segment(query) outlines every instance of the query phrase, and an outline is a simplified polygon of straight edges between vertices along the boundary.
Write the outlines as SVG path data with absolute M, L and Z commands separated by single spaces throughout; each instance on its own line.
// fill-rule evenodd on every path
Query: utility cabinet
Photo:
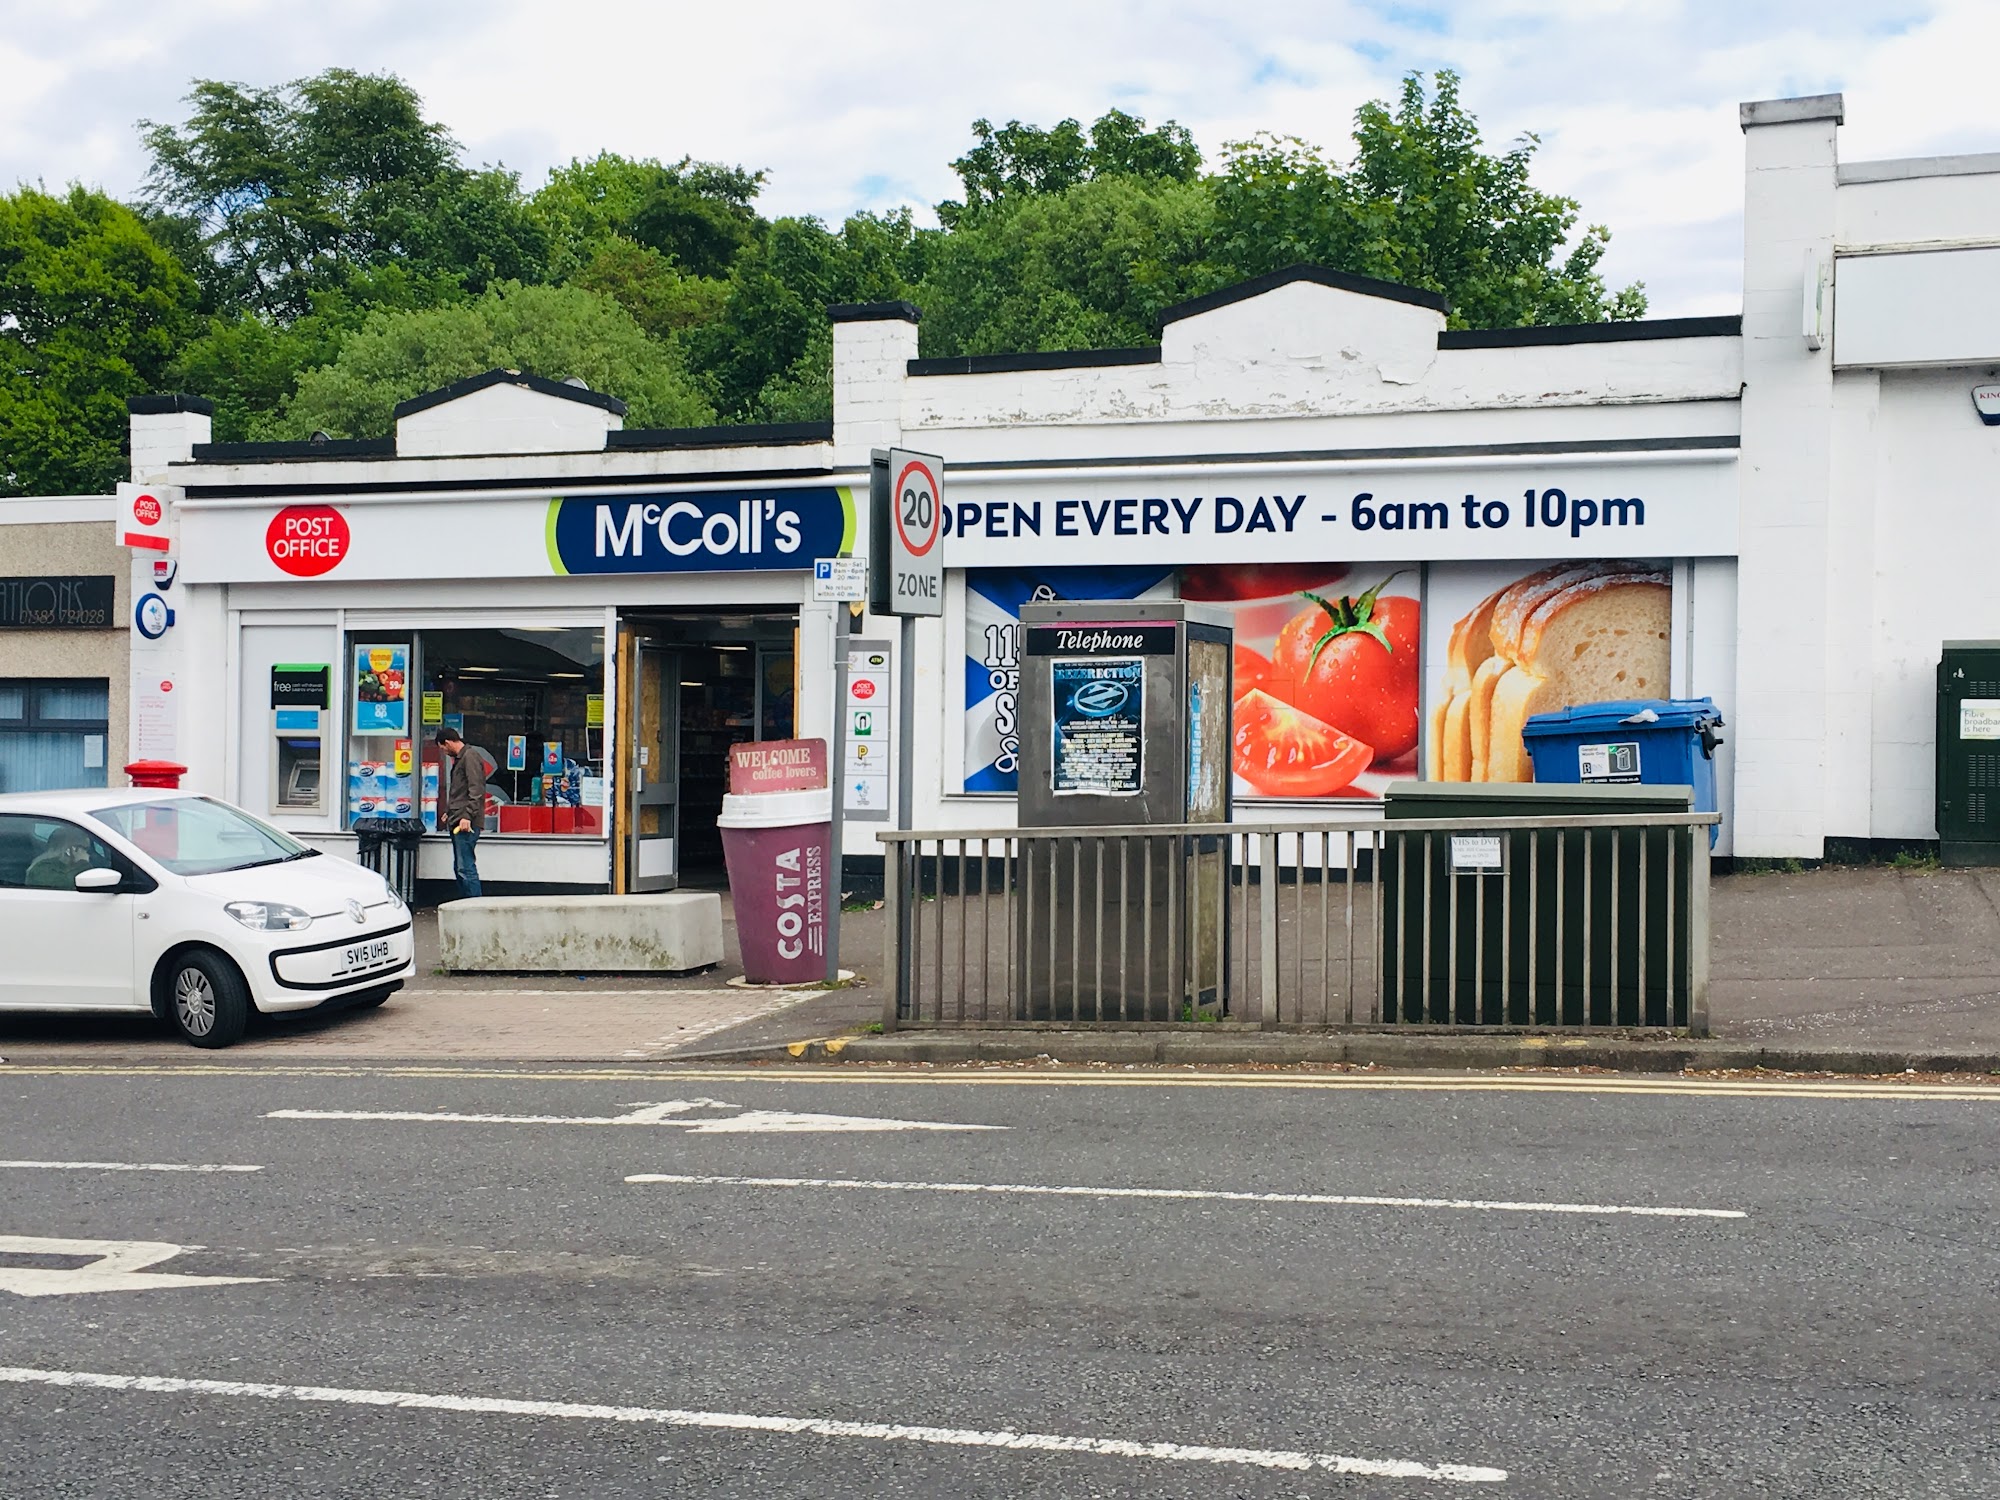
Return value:
M 2000 866 L 2000 641 L 1947 641 L 1943 646 L 1938 672 L 1936 743 L 1936 820 L 1942 863 L 1949 866 Z

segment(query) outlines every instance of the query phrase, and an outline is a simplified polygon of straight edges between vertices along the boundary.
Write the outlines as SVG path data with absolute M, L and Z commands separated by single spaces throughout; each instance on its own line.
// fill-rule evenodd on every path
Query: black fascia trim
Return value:
M 675 429 L 641 429 L 614 431 L 607 434 L 607 449 L 673 450 L 710 447 L 725 448 L 811 444 L 832 442 L 834 424 L 830 421 L 779 424 L 751 424 Z
M 522 496 L 564 495 L 609 488 L 639 489 L 654 485 L 701 485 L 721 489 L 785 479 L 829 479 L 844 471 L 829 466 L 716 471 L 707 473 L 668 472 L 551 477 L 527 484 L 484 479 L 285 484 L 185 484 L 184 493 L 189 499 L 247 499 L 483 491 Z
M 1740 315 L 1715 316 L 1614 322 L 1579 325 L 1537 326 L 1503 329 L 1444 331 L 1438 335 L 1437 347 L 1442 350 L 1542 346 L 1685 338 L 1740 337 L 1742 320 Z
M 832 304 L 827 307 L 826 314 L 831 323 L 871 321 L 903 321 L 914 324 L 921 321 L 921 310 L 913 303 L 902 300 L 877 302 Z
M 215 408 L 213 401 L 201 396 L 183 393 L 128 397 L 127 406 L 129 415 L 158 415 L 185 412 L 213 416 Z
M 268 442 L 234 442 L 194 444 L 191 457 L 197 462 L 235 463 L 394 458 L 396 454 L 395 440 L 391 438 L 366 438 Z
M 1740 437 L 1733 435 L 1693 435 L 1680 437 L 1574 440 L 1229 453 L 1137 455 L 1109 458 L 1062 458 L 957 462 L 952 465 L 954 473 L 1064 469 L 1112 469 L 1134 467 L 1240 465 L 1278 463 L 1359 461 L 1388 459 L 1463 458 L 1693 450 L 1733 450 L 1740 447 Z
M 518 371 L 494 369 L 403 401 L 394 407 L 393 415 L 399 419 L 501 384 L 516 385 L 543 395 L 552 396 L 596 407 L 622 417 L 627 411 L 626 403 L 609 395 Z
M 1158 364 L 1162 357 L 1160 347 L 1038 352 L 1033 353 L 977 355 L 909 360 L 905 372 L 912 377 L 964 375 L 1064 369 Z
M 1166 308 L 1156 319 L 1161 326 L 1273 291 L 1285 285 L 1304 282 L 1421 307 L 1443 313 L 1451 311 L 1448 301 L 1438 293 L 1386 281 L 1350 274 L 1311 264 L 1302 263 Z

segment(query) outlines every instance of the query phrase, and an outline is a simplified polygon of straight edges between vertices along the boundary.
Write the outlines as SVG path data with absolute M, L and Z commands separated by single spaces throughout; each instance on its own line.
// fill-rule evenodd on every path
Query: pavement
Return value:
M 1869 867 L 1718 876 L 1712 892 L 1711 1043 L 1691 1050 L 1685 1039 L 1639 1037 L 1587 1043 L 1513 1038 L 1308 1035 L 1281 1042 L 1268 1035 L 1210 1028 L 1141 1039 L 926 1033 L 929 1060 L 1013 1057 L 1051 1049 L 1074 1057 L 1150 1062 L 1336 1062 L 1383 1066 L 1494 1066 L 1729 1067 L 1872 1072 L 2000 1068 L 2000 872 Z M 883 1018 L 881 912 L 861 910 L 843 917 L 843 960 L 858 978 L 843 989 L 769 992 L 731 987 L 735 964 L 676 978 L 586 975 L 446 975 L 438 972 L 435 913 L 419 914 L 417 978 L 376 1012 L 259 1019 L 249 1039 L 222 1058 L 284 1053 L 320 1059 L 428 1058 L 618 1061 L 698 1057 L 788 1057 L 791 1045 L 854 1035 L 843 1056 L 911 1059 L 918 1041 L 856 1036 Z M 0 1015 L 0 1055 L 11 1059 L 179 1057 L 185 1049 L 148 1020 L 36 1017 Z M 726 952 L 737 948 L 725 899 Z
M 358 1064 L 325 1077 L 266 1050 L 226 1069 L 184 1051 L 168 1064 L 23 1064 L 0 1071 L 0 1495 L 67 1497 L 686 1496 L 830 1500 L 1508 1494 L 1560 1500 L 1768 1495 L 1908 1500 L 1994 1494 L 2000 1282 L 1991 1227 L 2000 1208 L 2000 1089 L 1625 1078 L 967 1074 Z

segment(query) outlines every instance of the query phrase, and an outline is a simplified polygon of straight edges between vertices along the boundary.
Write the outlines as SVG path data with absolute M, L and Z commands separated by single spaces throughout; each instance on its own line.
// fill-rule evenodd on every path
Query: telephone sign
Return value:
M 871 604 L 875 612 L 903 616 L 940 616 L 943 611 L 943 573 L 941 540 L 944 526 L 943 465 L 939 457 L 891 449 L 885 455 L 877 453 L 872 471 L 873 514 L 871 560 L 874 573 Z

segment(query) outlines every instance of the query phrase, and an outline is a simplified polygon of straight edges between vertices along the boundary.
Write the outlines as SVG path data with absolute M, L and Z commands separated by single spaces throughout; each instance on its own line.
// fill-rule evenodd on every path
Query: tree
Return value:
M 385 436 L 393 429 L 393 408 L 398 402 L 493 368 L 517 369 L 551 379 L 582 378 L 590 388 L 624 399 L 633 428 L 708 425 L 715 413 L 688 376 L 676 347 L 648 337 L 617 302 L 578 287 L 526 287 L 503 283 L 474 299 L 432 308 L 373 313 L 360 330 L 346 337 L 334 362 L 305 373 L 280 414 L 262 424 L 261 436 L 303 438 L 318 430 L 339 437 Z
M 740 255 L 732 267 L 727 300 L 719 320 L 690 331 L 686 344 L 718 407 L 729 420 L 802 420 L 831 415 L 831 341 L 825 309 L 835 303 L 906 299 L 935 246 L 935 232 L 918 231 L 907 209 L 888 215 L 854 214 L 836 233 L 813 218 L 784 218 L 771 223 L 762 241 Z M 764 403 L 761 396 L 775 381 L 784 387 Z M 815 404 L 820 390 L 827 392 L 823 409 Z
M 215 402 L 214 434 L 217 441 L 243 441 L 272 427 L 306 371 L 334 362 L 348 336 L 362 328 L 372 313 L 423 308 L 465 299 L 457 277 L 419 277 L 395 266 L 355 272 L 341 288 L 313 293 L 310 311 L 287 322 L 249 311 L 213 315 L 175 357 L 167 377 L 172 389 L 198 393 Z
M 174 350 L 194 324 L 198 289 L 176 258 L 153 239 L 134 212 L 99 193 L 74 186 L 61 197 L 28 187 L 0 200 L 0 493 L 84 493 L 106 491 L 128 472 L 126 398 L 159 390 Z
M 670 167 L 653 158 L 633 159 L 606 152 L 551 171 L 548 183 L 533 196 L 533 211 L 551 234 L 554 273 L 565 277 L 594 259 L 613 239 L 621 239 L 653 249 L 673 263 L 683 274 L 712 278 L 725 277 L 735 256 L 758 239 L 764 227 L 753 206 L 764 180 L 764 173 L 684 158 Z
M 1114 108 L 1096 121 L 1087 137 L 1076 119 L 1064 119 L 1049 131 L 1014 120 L 996 130 L 986 118 L 972 123 L 980 144 L 951 164 L 965 188 L 964 203 L 948 201 L 937 206 L 940 221 L 950 230 L 976 221 L 984 211 L 1015 197 L 1058 194 L 1087 181 L 1106 176 L 1131 176 L 1181 182 L 1193 181 L 1199 174 L 1202 159 L 1188 132 L 1172 120 L 1149 132 L 1143 120 Z
M 501 170 L 469 171 L 458 162 L 458 147 L 442 125 L 423 119 L 421 99 L 399 78 L 332 69 L 281 87 L 253 89 L 214 80 L 198 80 L 189 96 L 190 118 L 181 126 L 141 121 L 142 136 L 152 156 L 145 194 L 153 209 L 182 218 L 206 252 L 204 281 L 213 307 L 287 318 L 309 312 L 312 294 L 342 285 L 356 271 L 401 263 L 422 275 L 449 273 L 474 292 L 501 278 L 539 278 L 547 250 L 547 233 L 529 214 L 512 175 Z
M 1484 151 L 1476 120 L 1461 107 L 1457 75 L 1442 70 L 1428 99 L 1421 76 L 1406 77 L 1396 110 L 1377 100 L 1357 111 L 1354 160 L 1345 170 L 1302 141 L 1268 136 L 1229 147 L 1223 172 L 1215 179 L 1218 259 L 1247 278 L 1302 260 L 1439 292 L 1452 304 L 1452 326 L 1481 328 L 1599 321 L 1643 316 L 1647 300 L 1637 283 L 1610 295 L 1597 268 L 1609 239 L 1609 230 L 1593 225 L 1561 256 L 1579 215 L 1576 200 L 1539 191 L 1529 179 L 1537 138 L 1528 134 L 1497 155 Z
M 1112 176 L 1072 185 L 1061 192 L 1011 198 L 958 228 L 936 246 L 924 281 L 915 297 L 926 312 L 921 328 L 925 353 L 941 355 L 1137 346 L 1158 342 L 1157 314 L 1169 306 L 1242 277 L 1209 262 L 1215 205 L 1206 183 Z

